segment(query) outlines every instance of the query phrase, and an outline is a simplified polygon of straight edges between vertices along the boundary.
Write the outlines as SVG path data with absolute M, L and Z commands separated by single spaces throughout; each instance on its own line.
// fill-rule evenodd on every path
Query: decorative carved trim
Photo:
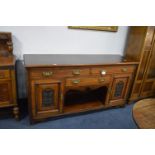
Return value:
M 120 97 L 122 94 L 124 86 L 124 82 L 123 81 L 119 81 L 116 85 L 114 97 Z
M 12 54 L 13 48 L 12 38 L 12 34 L 9 32 L 0 32 L 0 56 L 9 56 L 7 55 Z
M 54 102 L 54 90 L 52 89 L 46 89 L 42 91 L 42 106 L 46 107 L 51 106 Z

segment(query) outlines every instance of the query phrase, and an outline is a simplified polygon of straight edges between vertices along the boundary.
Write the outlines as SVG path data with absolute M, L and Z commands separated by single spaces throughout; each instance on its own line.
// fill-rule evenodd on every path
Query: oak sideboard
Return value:
M 122 57 L 118 55 L 41 55 L 26 54 L 24 57 L 24 61 L 27 72 L 27 85 L 29 108 L 30 119 L 31 123 L 41 121 L 47 118 L 88 111 L 108 108 L 118 106 L 124 106 L 127 102 L 130 90 L 137 67 L 138 62 L 131 62 L 123 61 Z

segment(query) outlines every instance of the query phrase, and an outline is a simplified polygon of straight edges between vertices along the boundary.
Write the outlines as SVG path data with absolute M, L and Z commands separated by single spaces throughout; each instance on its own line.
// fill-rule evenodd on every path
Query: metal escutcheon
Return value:
M 123 73 L 124 72 L 127 72 L 127 68 L 122 68 Z
M 105 79 L 104 78 L 100 78 L 99 81 L 101 82 L 105 82 Z
M 80 75 L 80 70 L 73 70 L 72 74 L 73 73 L 75 75 Z
M 53 74 L 53 72 L 49 71 L 51 72 L 43 72 L 42 75 L 46 77 L 54 75 Z
M 80 83 L 80 80 L 74 80 L 72 81 L 75 85 L 76 84 Z

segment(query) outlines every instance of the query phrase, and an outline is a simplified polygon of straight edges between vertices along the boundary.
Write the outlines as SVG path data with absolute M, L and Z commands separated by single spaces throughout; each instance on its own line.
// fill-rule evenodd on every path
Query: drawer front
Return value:
M 91 71 L 92 74 L 98 74 L 102 75 L 120 73 L 130 73 L 134 72 L 135 67 L 133 66 L 114 66 L 110 67 L 107 66 L 103 67 L 92 68 Z
M 71 78 L 66 80 L 66 86 L 69 87 L 84 86 L 99 85 L 103 85 L 111 82 L 111 78 L 110 76 L 106 76 L 104 77 L 93 77 L 79 78 Z
M 89 76 L 90 74 L 90 70 L 88 68 L 84 68 L 80 69 L 82 68 L 65 69 L 55 69 L 46 68 L 42 69 L 34 69 L 30 71 L 30 78 L 33 79 L 51 78 L 56 77 L 62 78 L 67 77 L 72 77 L 85 76 Z
M 0 70 L 0 79 L 6 79 L 10 77 L 10 71 L 8 70 Z

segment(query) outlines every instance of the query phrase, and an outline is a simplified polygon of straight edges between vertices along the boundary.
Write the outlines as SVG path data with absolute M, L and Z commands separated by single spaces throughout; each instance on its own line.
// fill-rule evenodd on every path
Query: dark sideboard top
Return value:
M 92 55 L 88 54 L 81 55 L 79 54 L 48 54 L 25 54 L 24 57 L 24 62 L 26 67 L 45 67 L 64 66 L 78 66 L 95 65 L 114 65 L 119 64 L 117 65 L 124 64 L 138 64 L 138 62 L 128 61 L 124 61 L 122 56 L 118 55 L 112 55 L 90 54 Z

